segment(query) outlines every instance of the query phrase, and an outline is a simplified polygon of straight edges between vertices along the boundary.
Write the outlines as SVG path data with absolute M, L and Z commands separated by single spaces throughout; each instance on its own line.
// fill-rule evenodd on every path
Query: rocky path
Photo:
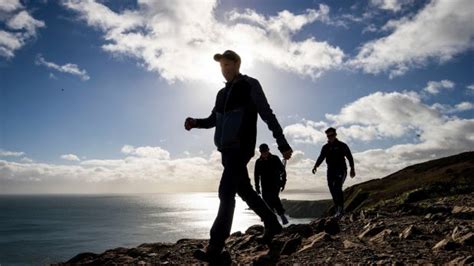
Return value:
M 258 244 L 256 239 L 263 231 L 263 227 L 258 225 L 252 226 L 245 233 L 238 232 L 233 234 L 226 243 L 235 264 L 239 263 L 259 265 L 290 264 L 324 264 L 347 263 L 382 264 L 416 264 L 427 263 L 442 264 L 446 263 L 459 264 L 474 264 L 474 192 L 462 195 L 430 199 L 412 203 L 389 204 L 381 207 L 348 214 L 338 221 L 329 217 L 317 219 L 309 224 L 291 225 L 283 230 L 285 231 L 276 237 L 270 246 Z M 74 264 L 106 265 L 117 264 L 150 265 L 159 264 L 199 264 L 192 256 L 194 250 L 205 246 L 208 240 L 183 239 L 173 244 L 158 243 L 141 245 L 132 249 L 120 248 L 109 250 L 101 254 L 81 253 L 65 263 Z

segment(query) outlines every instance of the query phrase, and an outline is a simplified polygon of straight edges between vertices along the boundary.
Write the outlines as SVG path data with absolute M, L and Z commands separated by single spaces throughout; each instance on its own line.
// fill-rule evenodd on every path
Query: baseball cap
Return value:
M 231 60 L 235 62 L 240 62 L 241 60 L 240 56 L 238 54 L 231 50 L 226 50 L 224 53 L 220 54 L 219 53 L 214 55 L 213 59 L 218 62 L 223 58 L 227 58 L 225 59 Z

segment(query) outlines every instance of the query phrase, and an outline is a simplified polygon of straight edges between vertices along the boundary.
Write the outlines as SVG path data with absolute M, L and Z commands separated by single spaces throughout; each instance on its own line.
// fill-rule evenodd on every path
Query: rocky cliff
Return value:
M 417 263 L 435 263 L 470 264 L 474 263 L 474 192 L 472 183 L 474 172 L 474 152 L 469 152 L 409 167 L 383 179 L 371 181 L 348 188 L 346 206 L 351 211 L 339 221 L 328 216 L 316 219 L 309 224 L 291 225 L 275 238 L 269 246 L 260 244 L 255 239 L 264 231 L 261 225 L 255 225 L 243 232 L 234 233 L 226 242 L 226 248 L 230 253 L 234 264 L 239 263 L 260 265 L 289 264 L 378 263 Z M 201 239 L 182 239 L 175 243 L 161 243 L 143 244 L 135 248 L 116 248 L 100 254 L 82 253 L 70 259 L 64 264 L 86 264 L 90 265 L 121 264 L 147 265 L 160 264 L 192 264 L 199 263 L 192 256 L 194 250 L 206 246 L 207 240 Z

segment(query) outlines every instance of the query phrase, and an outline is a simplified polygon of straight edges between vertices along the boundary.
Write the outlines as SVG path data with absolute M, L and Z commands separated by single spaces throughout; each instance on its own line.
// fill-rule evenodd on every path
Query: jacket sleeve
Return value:
M 215 105 L 210 114 L 209 117 L 205 118 L 196 119 L 196 123 L 197 123 L 196 127 L 199 128 L 204 128 L 206 129 L 211 128 L 216 126 L 216 107 L 220 92 L 223 90 L 219 91 L 216 97 L 216 100 Z
M 254 184 L 256 189 L 260 187 L 260 176 L 259 161 L 257 160 L 255 164 L 254 175 L 254 180 L 255 184 Z
M 349 162 L 349 164 L 351 169 L 354 169 L 354 162 L 352 154 L 350 150 L 350 149 L 346 143 L 345 146 L 345 155 Z
M 216 119 L 215 106 L 214 108 L 211 112 L 210 116 L 206 118 L 196 119 L 197 126 L 195 127 L 200 128 L 204 128 L 206 129 L 211 128 L 216 126 Z
M 251 86 L 251 92 L 250 92 L 252 100 L 256 106 L 257 111 L 262 119 L 267 125 L 269 129 L 272 133 L 278 145 L 278 149 L 282 152 L 289 150 L 291 148 L 283 135 L 283 131 L 275 115 L 269 105 L 266 97 L 260 84 L 257 80 L 253 79 L 248 80 Z
M 323 162 L 326 157 L 326 145 L 324 145 L 321 150 L 320 154 L 315 164 L 315 167 L 319 167 L 322 162 Z
M 276 156 L 275 158 L 278 168 L 280 172 L 280 174 L 281 180 L 283 184 L 286 184 L 287 178 L 286 170 L 281 160 Z

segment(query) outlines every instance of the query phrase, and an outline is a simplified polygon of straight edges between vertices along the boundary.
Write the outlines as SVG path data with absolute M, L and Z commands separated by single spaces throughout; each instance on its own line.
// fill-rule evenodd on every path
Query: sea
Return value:
M 0 195 L 0 266 L 9 265 L 47 265 L 58 262 L 63 262 L 82 252 L 102 253 L 106 250 L 119 247 L 135 247 L 143 243 L 166 242 L 173 243 L 182 238 L 208 239 L 209 230 L 217 212 L 219 202 L 216 191 L 209 193 L 174 193 L 152 194 L 86 194 L 62 195 L 58 194 L 36 195 Z M 249 226 L 262 223 L 240 198 L 236 197 L 236 204 L 232 232 L 240 231 L 244 232 Z M 328 198 L 328 194 L 318 193 L 285 193 L 282 198 L 298 200 L 316 200 Z M 290 224 L 307 223 L 313 219 L 296 219 L 289 217 Z

